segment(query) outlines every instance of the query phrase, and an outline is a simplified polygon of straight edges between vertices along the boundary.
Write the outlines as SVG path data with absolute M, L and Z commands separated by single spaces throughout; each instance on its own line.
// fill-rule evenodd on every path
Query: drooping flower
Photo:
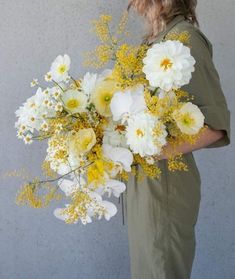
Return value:
M 116 121 L 123 119 L 123 123 L 130 115 L 135 114 L 143 111 L 147 108 L 146 105 L 144 97 L 144 87 L 141 85 L 134 88 L 129 89 L 123 92 L 119 91 L 115 93 L 111 101 L 110 108 L 113 116 L 113 120 Z
M 70 66 L 71 62 L 70 58 L 67 54 L 63 55 L 65 56 L 59 55 L 52 64 L 51 66 L 50 73 L 53 80 L 58 83 L 63 82 L 65 82 L 68 77 L 68 73 L 70 69 Z
M 153 45 L 147 52 L 147 54 L 143 61 L 144 63 L 143 71 L 145 75 L 151 86 L 155 87 L 159 87 L 164 90 L 168 91 L 172 89 L 177 89 L 184 85 L 189 83 L 191 77 L 194 70 L 195 59 L 191 56 L 189 47 L 184 46 L 180 41 L 170 41 L 161 42 Z
M 84 112 L 86 110 L 87 102 L 87 98 L 85 94 L 77 90 L 68 90 L 63 93 L 61 98 L 63 102 L 65 108 L 68 112 L 73 114 L 78 113 Z
M 191 103 L 192 102 L 188 102 L 184 104 L 183 104 L 180 109 L 174 111 L 172 115 L 174 120 L 175 120 L 178 127 L 181 131 L 181 132 L 186 134 L 191 135 L 197 134 L 204 124 L 204 120 L 205 118 L 203 114 L 200 109 L 196 105 Z
M 165 125 L 159 122 L 158 118 L 144 112 L 132 116 L 128 119 L 127 134 L 126 132 L 127 143 L 130 147 L 134 154 L 139 153 L 141 157 L 148 156 L 156 155 L 160 153 L 162 148 L 166 143 L 166 138 L 167 134 Z M 155 135 L 154 130 L 158 125 L 158 135 Z

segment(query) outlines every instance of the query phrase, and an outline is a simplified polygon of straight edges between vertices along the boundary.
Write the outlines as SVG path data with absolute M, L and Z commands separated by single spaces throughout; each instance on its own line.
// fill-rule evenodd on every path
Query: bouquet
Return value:
M 150 47 L 144 44 L 136 46 L 123 42 L 123 36 L 128 15 L 124 15 L 114 35 L 111 31 L 111 16 L 103 15 L 92 24 L 102 43 L 93 52 L 88 54 L 86 63 L 104 69 L 108 62 L 113 61 L 112 69 L 106 69 L 96 73 L 87 72 L 83 77 L 72 77 L 71 72 L 71 59 L 67 54 L 58 56 L 51 65 L 50 70 L 44 77 L 47 84 L 44 88 L 35 78 L 31 83 L 31 87 L 37 87 L 35 94 L 27 100 L 16 112 L 17 120 L 16 125 L 18 138 L 22 139 L 27 145 L 35 141 L 48 141 L 47 153 L 42 166 L 46 179 L 42 180 L 35 178 L 25 183 L 17 196 L 17 204 L 26 204 L 35 208 L 46 207 L 53 200 L 65 199 L 65 206 L 54 210 L 54 215 L 67 223 L 76 223 L 80 221 L 84 224 L 91 223 L 93 219 L 100 219 L 104 217 L 107 221 L 117 213 L 116 205 L 108 200 L 112 195 L 118 198 L 126 189 L 125 183 L 129 174 L 136 175 L 141 179 L 140 172 L 136 172 L 135 166 L 139 165 L 142 169 L 144 174 L 157 179 L 162 174 L 156 163 L 158 157 L 163 151 L 164 146 L 169 143 L 174 147 L 182 141 L 194 142 L 204 128 L 204 116 L 198 107 L 191 102 L 192 97 L 180 88 L 189 83 L 194 69 L 195 60 L 190 53 L 190 48 L 181 42 L 187 38 L 187 34 L 173 34 L 172 38 L 167 39 Z M 187 165 L 183 162 L 182 154 L 176 154 L 168 159 L 168 168 L 172 171 L 178 170 L 187 171 Z

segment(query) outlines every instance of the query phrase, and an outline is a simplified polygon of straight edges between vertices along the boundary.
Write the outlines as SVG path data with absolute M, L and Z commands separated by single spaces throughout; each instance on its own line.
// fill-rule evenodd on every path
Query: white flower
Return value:
M 85 179 L 83 177 L 79 176 L 79 177 L 74 178 L 73 182 L 72 180 L 64 179 L 60 179 L 58 182 L 58 184 L 60 188 L 65 194 L 66 196 L 70 196 L 71 195 L 78 190 L 83 187 L 86 183 Z
M 172 115 L 178 127 L 181 131 L 181 132 L 186 134 L 191 135 L 197 134 L 204 124 L 204 120 L 205 118 L 203 114 L 199 108 L 195 105 L 190 102 L 186 102 L 188 103 L 183 104 L 181 108 L 179 109 L 174 111 Z
M 146 105 L 144 97 L 144 87 L 141 85 L 135 88 L 129 89 L 123 92 L 118 92 L 114 93 L 113 97 L 110 104 L 110 108 L 113 116 L 113 120 L 116 121 L 123 119 L 123 123 L 130 115 L 135 114 L 145 110 L 146 109 Z
M 182 44 L 181 42 L 169 40 L 170 41 L 162 42 L 153 45 L 147 52 L 147 54 L 143 61 L 144 63 L 143 71 L 146 75 L 146 77 L 152 87 L 159 87 L 164 90 L 168 91 L 172 89 L 177 89 L 184 85 L 189 83 L 191 77 L 194 70 L 195 59 L 190 55 L 190 49 Z
M 90 98 L 90 96 L 94 90 L 97 83 L 98 77 L 98 75 L 96 74 L 91 73 L 87 72 L 84 76 L 81 82 L 81 89 L 84 94 L 89 98 Z
M 67 54 L 63 55 L 65 56 L 59 55 L 52 64 L 51 66 L 50 73 L 53 80 L 58 83 L 65 81 L 68 77 L 68 71 L 70 70 L 70 66 L 71 62 L 70 58 Z
M 105 127 L 103 139 L 103 143 L 105 144 L 109 144 L 116 147 L 127 147 L 125 133 L 125 127 L 124 125 L 114 124 L 114 122 L 113 121 L 109 121 L 108 125 Z
M 34 87 L 39 84 L 38 81 L 38 79 L 33 79 L 31 83 L 30 84 L 31 87 Z
M 45 81 L 49 82 L 52 81 L 52 76 L 51 72 L 48 72 L 47 75 L 46 73 L 44 77 Z
M 106 144 L 103 144 L 102 149 L 103 147 L 103 155 L 108 159 L 109 159 L 115 163 L 123 169 L 128 172 L 132 171 L 131 170 L 131 166 L 133 162 L 133 156 L 131 152 L 127 148 L 119 147 L 114 147 L 110 145 Z
M 27 134 L 27 135 L 23 137 L 23 139 L 25 143 L 26 144 L 30 144 L 34 141 L 32 139 L 32 135 L 31 134 Z
M 109 221 L 111 217 L 115 216 L 117 212 L 117 207 L 112 203 L 108 201 L 104 200 L 105 201 L 101 201 L 99 204 L 104 207 L 105 211 L 104 216 L 107 221 Z
M 112 193 L 115 197 L 119 198 L 121 193 L 123 193 L 126 189 L 126 185 L 122 182 L 118 180 L 112 179 L 108 179 L 105 184 L 106 185 L 103 185 L 99 188 L 96 190 L 99 194 L 103 195 L 104 193 L 108 193 L 108 197 L 112 197 L 111 196 Z
M 142 157 L 146 156 L 150 156 L 160 154 L 162 148 L 166 143 L 166 135 L 167 137 L 166 127 L 155 117 L 147 113 L 144 112 L 137 114 L 128 119 L 127 134 L 126 132 L 127 142 L 134 154 L 138 153 Z M 154 129 L 158 128 L 158 135 L 154 135 Z
M 80 113 L 85 111 L 86 110 L 87 102 L 87 98 L 85 94 L 77 90 L 69 90 L 65 92 L 64 92 L 61 98 L 65 108 L 68 112 L 73 114 L 76 113 Z

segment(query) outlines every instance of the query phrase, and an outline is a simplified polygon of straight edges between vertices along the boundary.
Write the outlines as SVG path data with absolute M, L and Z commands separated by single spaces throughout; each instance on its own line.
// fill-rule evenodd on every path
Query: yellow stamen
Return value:
M 172 61 L 168 58 L 164 58 L 161 62 L 160 67 L 163 68 L 164 71 L 166 71 L 172 67 L 173 65 Z
M 144 136 L 144 132 L 140 129 L 137 129 L 136 132 L 137 136 L 142 137 Z
M 72 109 L 77 108 L 80 104 L 78 100 L 76 99 L 71 99 L 66 103 L 66 107 L 70 109 Z

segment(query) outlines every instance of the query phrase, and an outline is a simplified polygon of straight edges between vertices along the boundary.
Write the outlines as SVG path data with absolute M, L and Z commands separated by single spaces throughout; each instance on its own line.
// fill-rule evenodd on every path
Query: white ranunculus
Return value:
M 132 171 L 131 170 L 131 166 L 133 162 L 133 156 L 131 152 L 127 148 L 119 147 L 113 147 L 112 145 L 104 144 L 103 145 L 103 154 L 106 158 L 111 160 L 113 162 L 121 167 L 121 169 L 123 169 L 128 172 Z
M 191 135 L 197 134 L 204 124 L 204 120 L 205 118 L 203 114 L 200 109 L 196 105 L 191 103 L 192 102 L 188 102 L 184 104 L 183 104 L 180 109 L 174 111 L 172 115 L 178 127 L 181 131 L 181 132 L 186 134 Z
M 146 105 L 144 95 L 144 88 L 141 84 L 140 86 L 121 92 L 121 91 L 117 92 L 114 94 L 110 104 L 110 108 L 113 116 L 113 120 L 116 121 L 123 119 L 123 123 L 130 115 L 138 113 L 145 110 L 146 109 Z
M 167 134 L 165 125 L 159 122 L 158 118 L 144 112 L 132 116 L 128 119 L 127 134 L 126 132 L 127 143 L 130 147 L 133 153 L 138 154 L 143 157 L 146 156 L 150 156 L 160 154 L 162 147 L 166 144 L 166 140 Z M 154 135 L 153 130 L 158 124 L 160 130 L 158 136 Z
M 194 70 L 195 59 L 191 56 L 190 52 L 190 48 L 184 46 L 181 42 L 177 41 L 169 40 L 170 41 L 161 42 L 153 45 L 147 52 L 147 54 L 143 61 L 144 63 L 143 71 L 145 75 L 151 86 L 160 88 L 164 90 L 168 91 L 172 89 L 178 89 L 184 85 L 188 84 L 192 76 L 192 73 Z
M 50 73 L 52 77 L 53 80 L 58 83 L 62 82 L 66 82 L 66 81 L 68 77 L 68 73 L 70 69 L 70 66 L 71 62 L 70 57 L 66 54 L 62 56 L 62 55 L 57 56 L 51 66 Z
M 77 113 L 81 113 L 85 111 L 86 110 L 87 102 L 87 97 L 84 93 L 77 90 L 67 90 L 69 91 L 65 91 L 62 95 L 62 98 L 61 98 L 66 111 L 73 114 Z

